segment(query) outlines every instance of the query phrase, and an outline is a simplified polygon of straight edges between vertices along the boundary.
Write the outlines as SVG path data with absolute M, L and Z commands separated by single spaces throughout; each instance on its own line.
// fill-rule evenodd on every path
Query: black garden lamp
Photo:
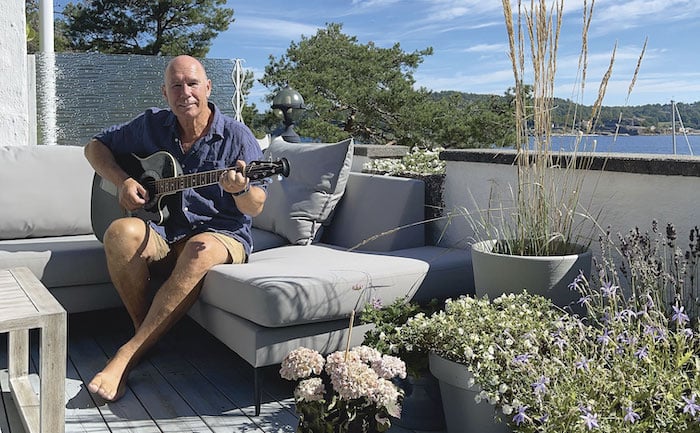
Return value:
M 283 120 L 285 129 L 281 136 L 285 141 L 296 143 L 300 142 L 300 138 L 293 128 L 294 123 L 299 120 L 305 108 L 303 97 L 295 90 L 286 85 L 274 98 L 272 106 L 273 112 L 276 116 Z

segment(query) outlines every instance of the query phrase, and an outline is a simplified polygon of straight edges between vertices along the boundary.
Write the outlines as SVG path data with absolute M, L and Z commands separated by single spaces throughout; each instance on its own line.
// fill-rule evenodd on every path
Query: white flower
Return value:
M 302 347 L 292 351 L 282 361 L 280 373 L 281 377 L 288 380 L 295 380 L 308 377 L 312 374 L 320 374 L 323 368 L 324 361 L 322 356 L 314 350 Z
M 321 378 L 315 377 L 314 378 L 306 379 L 299 382 L 294 392 L 295 401 L 319 401 L 323 399 L 325 389 Z

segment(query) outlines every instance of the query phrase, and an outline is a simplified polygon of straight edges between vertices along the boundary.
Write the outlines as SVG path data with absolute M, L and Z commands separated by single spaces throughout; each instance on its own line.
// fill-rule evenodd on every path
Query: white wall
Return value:
M 672 223 L 676 226 L 678 237 L 684 244 L 691 228 L 700 224 L 700 158 L 686 158 L 692 165 L 687 176 L 663 174 L 673 163 L 667 158 L 650 156 L 636 165 L 653 174 L 613 171 L 587 171 L 580 202 L 586 206 L 589 214 L 594 215 L 600 228 L 605 231 L 609 226 L 612 233 L 626 233 L 637 226 L 643 231 L 650 231 L 652 220 L 657 220 L 661 230 L 665 230 L 666 223 Z M 472 211 L 478 208 L 487 209 L 492 189 L 507 192 L 509 185 L 515 185 L 516 168 L 512 165 L 504 164 L 448 160 L 445 188 L 445 208 L 447 212 L 463 209 Z M 475 236 L 466 218 L 455 216 L 447 226 L 445 236 L 440 244 L 467 248 Z M 596 231 L 593 246 L 594 254 L 598 250 L 595 246 L 598 234 L 603 232 Z
M 3 11 L 0 15 L 0 76 L 3 82 L 0 88 L 0 145 L 27 145 L 29 141 L 29 120 L 27 70 L 26 35 L 25 4 L 24 0 L 12 0 L 3 2 Z

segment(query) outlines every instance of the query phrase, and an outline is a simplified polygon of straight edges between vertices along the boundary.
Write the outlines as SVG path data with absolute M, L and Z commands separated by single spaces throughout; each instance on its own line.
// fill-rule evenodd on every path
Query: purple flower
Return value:
M 605 346 L 606 345 L 612 341 L 612 339 L 610 336 L 609 330 L 605 328 L 602 335 L 597 338 L 597 342 L 598 342 Z
M 583 271 L 579 271 L 579 273 L 575 278 L 568 286 L 569 290 L 577 290 L 579 285 L 585 281 L 584 274 L 583 276 Z
M 648 354 L 648 346 L 644 346 L 635 352 L 635 356 L 636 356 L 641 360 L 647 358 Z
M 584 422 L 585 426 L 590 430 L 594 429 L 599 427 L 596 413 L 591 413 L 590 408 L 585 408 L 581 407 L 580 410 L 584 413 L 580 417 Z
M 591 299 L 590 295 L 587 295 L 582 297 L 577 301 L 580 306 L 583 306 L 587 304 L 590 304 Z
M 533 389 L 536 395 L 542 395 L 546 393 L 546 386 L 549 382 L 548 378 L 544 376 L 540 376 L 542 377 L 536 382 L 532 384 Z
M 671 320 L 676 321 L 679 326 L 684 326 L 687 321 L 689 321 L 689 317 L 683 312 L 684 308 L 683 306 L 677 307 L 679 306 L 673 306 L 674 313 Z
M 589 369 L 589 361 L 586 357 L 582 357 L 581 360 L 575 363 L 576 368 L 588 371 Z
M 370 302 L 372 308 L 376 310 L 379 310 L 383 308 L 382 300 L 378 298 L 372 298 Z
M 519 365 L 523 365 L 528 363 L 531 356 L 530 354 L 519 354 L 521 355 L 517 355 L 513 360 L 513 363 Z
M 694 392 L 691 396 L 691 398 L 686 398 L 684 395 L 682 398 L 686 403 L 683 409 L 683 413 L 690 413 L 692 417 L 696 417 L 696 415 L 700 410 L 700 405 L 699 405 L 695 403 L 696 395 Z
M 518 413 L 514 416 L 512 420 L 519 426 L 521 424 L 525 422 L 530 421 L 530 417 L 524 412 L 530 407 L 526 405 L 518 407 Z
M 634 408 L 630 405 L 625 409 L 626 413 L 623 419 L 624 419 L 625 422 L 634 423 L 640 419 L 642 419 L 640 415 L 634 411 Z
M 601 288 L 602 293 L 604 297 L 613 298 L 615 295 L 618 286 L 614 285 L 610 282 L 605 282 Z

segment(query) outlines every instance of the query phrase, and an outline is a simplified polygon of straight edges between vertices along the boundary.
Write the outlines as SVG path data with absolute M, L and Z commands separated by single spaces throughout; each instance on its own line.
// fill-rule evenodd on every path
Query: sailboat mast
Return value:
M 672 134 L 673 152 L 674 156 L 677 152 L 676 143 L 676 128 L 675 124 L 676 106 L 676 102 L 673 100 L 671 100 L 672 108 Z

